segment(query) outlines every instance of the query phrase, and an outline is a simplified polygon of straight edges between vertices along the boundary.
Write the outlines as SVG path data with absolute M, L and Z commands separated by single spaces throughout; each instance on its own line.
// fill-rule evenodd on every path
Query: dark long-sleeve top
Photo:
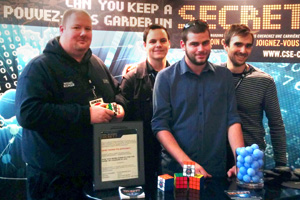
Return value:
M 286 156 L 286 138 L 285 127 L 283 122 L 279 104 L 275 82 L 271 76 L 257 68 L 250 66 L 250 73 L 247 73 L 239 85 L 236 90 L 236 95 L 238 106 L 238 112 L 242 121 L 242 127 L 245 144 L 247 146 L 255 143 L 259 145 L 260 148 L 264 150 L 267 147 L 264 139 L 266 133 L 263 124 L 263 114 L 265 113 L 268 120 L 268 124 L 274 153 L 274 159 L 277 165 L 286 165 L 287 161 Z M 241 74 L 233 74 L 234 83 L 235 85 L 240 81 Z
M 89 49 L 80 63 L 78 62 L 64 51 L 59 43 L 59 38 L 55 38 L 49 41 L 43 53 L 29 62 L 19 78 L 16 93 L 16 116 L 19 123 L 23 128 L 22 145 L 23 160 L 33 167 L 44 171 L 48 173 L 55 173 L 64 174 L 70 176 L 82 176 L 92 173 L 92 157 L 93 153 L 92 144 L 92 126 L 90 120 L 89 101 L 95 99 L 95 93 L 98 98 L 102 97 L 106 103 L 117 101 L 116 102 L 125 104 L 125 99 L 122 100 L 122 96 L 118 90 L 117 83 L 112 77 L 102 61 L 97 58 L 92 59 L 92 53 Z

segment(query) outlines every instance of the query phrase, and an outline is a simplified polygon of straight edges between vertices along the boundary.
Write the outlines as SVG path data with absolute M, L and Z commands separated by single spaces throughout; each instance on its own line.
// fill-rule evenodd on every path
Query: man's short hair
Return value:
M 254 38 L 253 34 L 248 26 L 243 24 L 233 24 L 225 31 L 224 36 L 224 42 L 228 47 L 230 43 L 232 37 L 237 35 L 240 36 L 245 37 L 249 35 L 253 36 L 252 37 L 252 43 L 254 42 Z
M 170 40 L 170 36 L 167 30 L 164 26 L 156 24 L 151 24 L 151 25 L 145 28 L 143 35 L 143 40 L 146 44 L 147 38 L 147 37 L 149 33 L 150 30 L 161 29 L 165 30 L 167 34 L 168 40 Z
M 188 22 L 184 26 L 181 35 L 183 41 L 185 44 L 187 40 L 187 36 L 189 32 L 196 33 L 205 33 L 203 32 L 208 31 L 210 38 L 210 33 L 209 26 L 206 21 L 199 19 Z
M 69 9 L 64 12 L 61 22 L 61 25 L 64 26 L 66 25 L 67 21 L 72 14 L 77 13 L 81 13 L 86 14 L 91 20 L 90 14 L 86 11 L 82 9 L 72 8 L 73 9 Z

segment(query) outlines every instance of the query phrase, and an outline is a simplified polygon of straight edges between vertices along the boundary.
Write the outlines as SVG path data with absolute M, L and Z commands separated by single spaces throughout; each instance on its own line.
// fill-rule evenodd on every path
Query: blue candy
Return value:
M 253 150 L 258 149 L 259 149 L 259 146 L 256 144 L 252 144 L 251 147 Z
M 243 176 L 243 181 L 247 183 L 249 183 L 251 180 L 250 176 L 246 175 Z
M 241 163 L 244 163 L 244 159 L 243 156 L 239 155 L 238 157 L 237 155 L 237 161 Z
M 263 173 L 258 169 L 261 168 L 264 164 L 264 163 L 263 159 L 264 155 L 263 151 L 260 150 L 258 145 L 257 144 L 253 144 L 253 145 L 245 147 L 237 148 L 236 151 L 237 157 L 237 162 L 236 164 L 239 170 L 237 176 L 238 179 L 247 183 L 251 182 L 256 183 L 258 183 L 263 177 Z
M 252 177 L 252 181 L 255 183 L 258 183 L 260 179 L 261 178 L 257 175 L 256 175 Z
M 246 157 L 248 154 L 245 148 L 241 148 L 240 153 L 241 156 Z
M 244 165 L 240 162 L 237 162 L 237 167 L 239 168 L 243 166 Z
M 263 178 L 263 173 L 260 171 L 259 171 L 256 173 L 259 178 Z
M 245 148 L 249 155 L 253 153 L 253 148 L 249 146 Z
M 250 163 L 246 163 L 245 161 L 244 166 L 246 168 L 250 168 L 251 167 Z
M 250 156 L 246 156 L 244 160 L 246 161 L 244 162 L 251 164 L 253 160 L 252 157 L 253 156 L 248 155 Z
M 253 151 L 253 155 L 259 157 L 259 151 L 261 150 L 258 149 L 256 149 Z
M 239 172 L 237 176 L 237 177 L 239 180 L 243 180 L 243 175 Z
M 263 159 L 263 152 L 261 150 L 257 149 L 256 148 L 253 152 L 253 155 L 256 157 L 261 159 L 262 157 Z
M 264 164 L 263 160 L 261 159 L 259 160 L 258 161 L 260 169 Z
M 258 156 L 259 155 L 256 155 L 252 154 L 252 157 L 254 161 L 256 161 L 260 159 Z
M 252 168 L 256 170 L 259 168 L 259 162 L 257 161 L 253 161 L 251 165 Z
M 242 173 L 240 174 L 245 175 L 247 173 L 247 169 L 244 167 L 240 167 L 239 169 L 239 173 Z
M 260 149 L 259 151 L 259 158 L 262 159 L 264 155 L 264 154 Z
M 253 177 L 255 174 L 255 170 L 252 168 L 248 168 L 247 173 L 249 176 Z

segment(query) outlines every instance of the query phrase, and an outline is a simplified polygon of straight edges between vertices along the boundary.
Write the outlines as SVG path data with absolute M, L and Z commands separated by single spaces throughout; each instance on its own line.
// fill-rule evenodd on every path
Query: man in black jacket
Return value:
M 151 128 L 152 110 L 152 92 L 156 75 L 161 70 L 170 65 L 169 64 L 166 58 L 170 45 L 169 35 L 166 28 L 160 25 L 152 24 L 144 30 L 143 38 L 144 44 L 147 54 L 147 59 L 140 63 L 131 65 L 131 70 L 123 76 L 123 79 L 121 85 L 121 89 L 122 93 L 127 100 L 129 100 L 128 108 L 128 112 L 126 112 L 125 120 L 133 121 L 138 120 L 142 120 L 144 125 L 144 154 L 146 177 L 146 186 L 152 187 L 156 187 L 157 173 L 159 164 L 160 146 L 157 140 L 153 135 Z
M 27 169 L 27 177 L 28 199 L 88 199 L 83 190 L 87 184 L 91 184 L 92 176 L 92 157 L 93 153 L 92 144 L 92 124 L 114 121 L 121 121 L 124 116 L 124 109 L 125 101 L 119 92 L 117 83 L 110 74 L 103 62 L 92 54 L 90 47 L 92 36 L 92 23 L 90 15 L 84 10 L 73 9 L 65 11 L 60 28 L 60 36 L 49 41 L 42 54 L 29 62 L 19 78 L 16 93 L 16 112 L 17 120 L 23 128 L 22 148 L 24 161 L 28 164 Z M 119 111 L 117 115 L 112 111 L 105 108 L 106 103 L 117 102 Z M 95 100 L 106 102 L 99 105 L 94 105 Z

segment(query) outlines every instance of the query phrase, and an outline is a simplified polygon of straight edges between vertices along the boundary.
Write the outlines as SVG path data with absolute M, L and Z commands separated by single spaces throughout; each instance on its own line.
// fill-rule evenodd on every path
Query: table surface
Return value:
M 227 190 L 249 190 L 250 192 L 254 192 L 259 196 L 266 200 L 275 199 L 300 199 L 300 190 L 285 187 L 276 184 L 266 183 L 263 189 L 251 190 L 239 187 L 236 183 L 235 178 L 216 178 L 212 179 L 207 179 L 202 190 L 201 191 L 193 190 L 186 190 L 182 189 L 178 190 L 164 192 L 156 188 L 150 191 L 146 191 L 146 199 L 163 200 L 176 200 L 181 199 L 198 200 L 196 199 L 223 200 L 230 199 L 224 191 Z M 119 195 L 117 189 L 101 191 L 96 192 L 95 196 L 104 200 L 112 200 L 119 199 Z
M 149 191 L 146 191 L 146 199 L 163 200 L 183 199 L 196 200 L 196 199 L 223 200 L 229 199 L 224 191 L 227 190 L 248 190 L 237 186 L 235 179 L 217 178 L 205 180 L 204 188 L 200 191 L 194 190 L 177 190 L 165 192 L 155 188 Z M 265 182 L 265 188 L 258 190 L 249 190 L 254 191 L 265 200 L 274 199 L 300 199 L 300 189 L 293 189 L 281 186 L 271 185 Z M 0 179 L 0 192 L 1 196 L 0 199 L 7 200 L 9 199 L 26 200 L 26 180 L 8 180 Z M 104 200 L 115 200 L 119 199 L 118 189 L 109 189 L 111 190 L 96 191 L 93 195 Z

